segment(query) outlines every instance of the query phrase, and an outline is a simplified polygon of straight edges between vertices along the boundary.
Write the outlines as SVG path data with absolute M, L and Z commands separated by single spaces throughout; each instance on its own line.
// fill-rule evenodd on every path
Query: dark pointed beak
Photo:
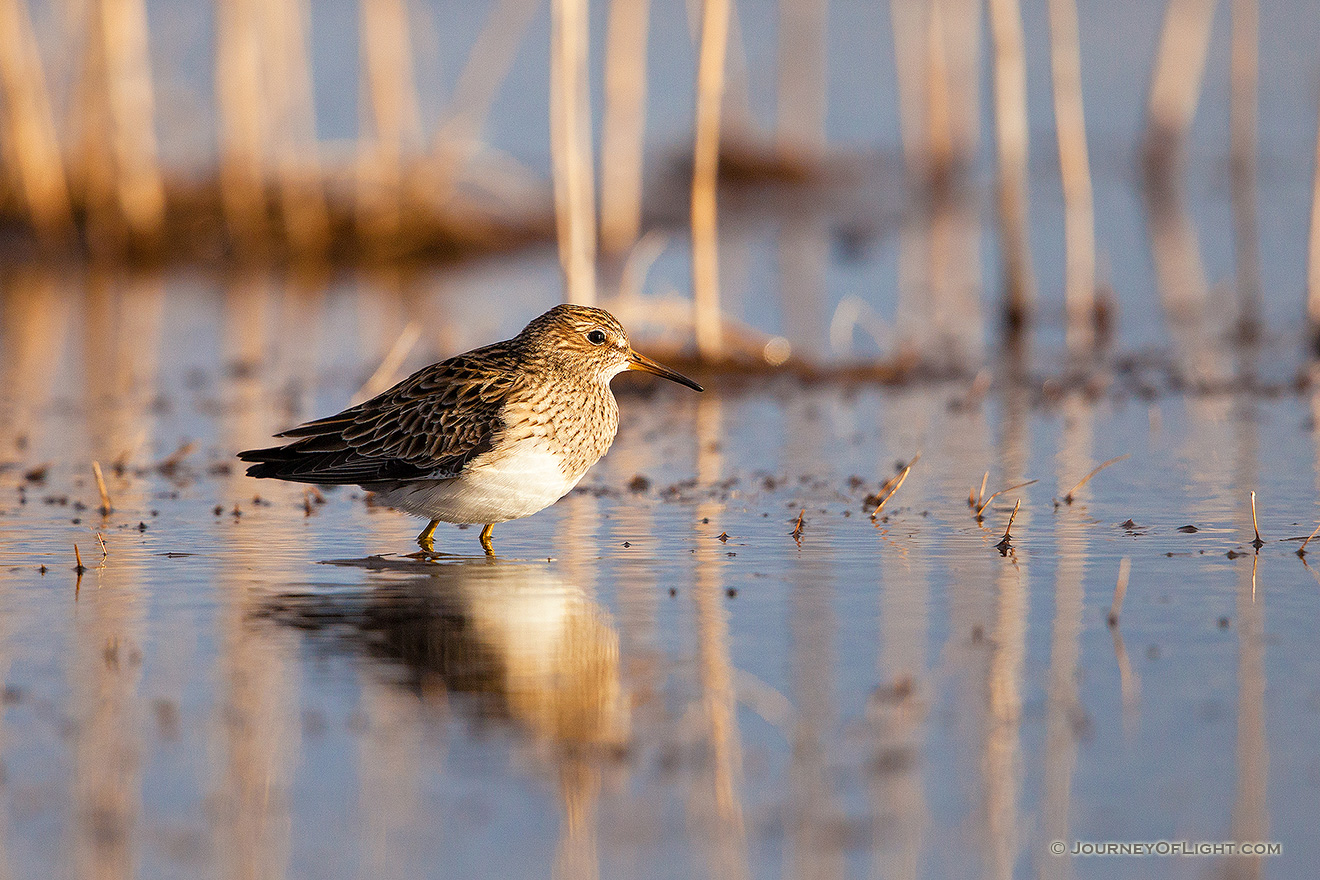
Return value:
M 630 349 L 629 363 L 627 369 L 633 371 L 640 371 L 650 373 L 688 387 L 698 392 L 705 390 L 697 383 L 676 371 L 662 365 Z

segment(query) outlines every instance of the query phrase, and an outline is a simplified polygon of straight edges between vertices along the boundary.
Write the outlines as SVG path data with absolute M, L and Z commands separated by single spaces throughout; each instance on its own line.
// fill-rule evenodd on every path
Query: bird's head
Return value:
M 696 382 L 632 350 L 626 331 L 616 318 L 602 309 L 570 304 L 556 306 L 530 322 L 519 336 L 531 349 L 561 370 L 594 377 L 607 384 L 618 373 L 628 370 L 648 372 L 699 391 L 704 390 Z

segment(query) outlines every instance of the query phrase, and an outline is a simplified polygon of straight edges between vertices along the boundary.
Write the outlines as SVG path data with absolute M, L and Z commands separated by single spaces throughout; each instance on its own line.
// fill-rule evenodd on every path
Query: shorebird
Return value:
M 604 309 L 560 304 L 533 320 L 514 338 L 465 353 L 427 367 L 366 402 L 275 435 L 293 439 L 285 445 L 241 452 L 237 458 L 252 463 L 248 476 L 322 485 L 356 485 L 373 492 L 380 503 L 430 520 L 416 540 L 425 552 L 433 552 L 433 536 L 438 523 L 483 524 L 479 541 L 490 555 L 493 525 L 539 512 L 568 493 L 609 448 L 618 428 L 618 408 L 609 383 L 627 369 L 648 372 L 702 392 L 698 383 L 634 351 L 622 325 Z

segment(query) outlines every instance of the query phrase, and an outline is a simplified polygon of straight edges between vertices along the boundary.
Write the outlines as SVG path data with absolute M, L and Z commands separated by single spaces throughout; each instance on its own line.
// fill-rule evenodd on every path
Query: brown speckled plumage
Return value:
M 518 336 L 426 367 L 378 396 L 329 417 L 316 420 L 276 435 L 292 439 L 283 446 L 241 452 L 238 458 L 252 463 L 248 475 L 317 484 L 356 484 L 385 494 L 415 486 L 431 489 L 467 479 L 478 490 L 482 474 L 496 472 L 530 449 L 553 456 L 569 489 L 609 448 L 618 426 L 618 409 L 608 381 L 623 369 L 643 369 L 701 389 L 690 381 L 632 352 L 622 325 L 604 310 L 562 304 L 533 320 Z M 430 511 L 420 502 L 397 504 L 403 509 L 450 521 L 482 521 L 450 518 L 446 510 Z M 523 515 L 512 504 L 508 518 Z M 489 522 L 504 521 L 491 513 Z

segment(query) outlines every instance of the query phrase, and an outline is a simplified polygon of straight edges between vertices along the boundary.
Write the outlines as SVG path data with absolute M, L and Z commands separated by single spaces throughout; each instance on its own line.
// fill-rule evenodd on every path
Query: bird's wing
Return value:
M 503 366 L 499 351 L 493 346 L 427 367 L 380 395 L 333 416 L 313 421 L 276 435 L 295 439 L 284 446 L 241 452 L 239 459 L 255 463 L 247 470 L 248 475 L 319 484 L 368 484 L 413 479 L 445 479 L 457 476 L 472 459 L 493 448 L 505 426 L 503 413 L 508 395 L 519 379 L 518 373 Z

